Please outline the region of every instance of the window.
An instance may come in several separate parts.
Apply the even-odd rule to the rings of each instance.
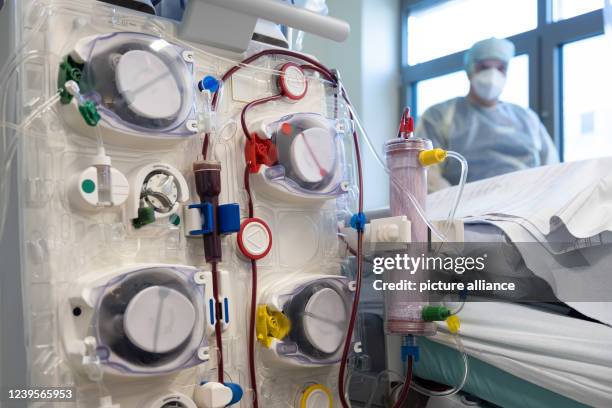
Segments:
[[[467,94],[469,89],[469,82],[465,72],[462,70],[441,76],[417,82],[416,87],[416,115],[419,116],[429,107],[433,105],[458,96],[463,96]],[[507,102],[511,102],[525,107],[529,107],[529,56],[524,54],[516,57],[510,62],[506,85],[500,99]]]
[[[596,36],[591,38],[566,44],[562,49],[562,77],[563,97],[562,101],[563,156],[566,161],[585,159],[595,157],[612,155],[612,103],[610,97],[610,80],[612,76],[612,56],[609,51],[612,46],[612,41],[604,36]]]
[[[402,63],[402,76],[406,105],[415,104],[415,115],[420,115],[431,105],[467,93],[469,84],[463,69],[463,54],[474,42],[491,37],[506,38],[515,44],[517,56],[510,65],[507,83],[501,99],[531,108],[535,111],[559,148],[562,160],[576,160],[605,155],[612,155],[612,96],[612,73],[612,36],[604,37],[604,21],[612,19],[612,0],[401,0],[405,27],[401,32],[405,54]]]
[[[537,0],[453,0],[431,7],[411,12],[408,18],[407,48],[408,64],[413,65],[467,49],[476,41],[491,37],[503,38],[534,29],[537,25]],[[440,30],[448,34],[443,35]]]
[[[602,8],[604,0],[553,0],[553,20],[558,21],[571,18],[580,15]]]

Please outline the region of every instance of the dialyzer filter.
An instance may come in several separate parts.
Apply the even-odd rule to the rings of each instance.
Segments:
[[[387,164],[391,174],[390,197],[390,208],[392,216],[407,216],[411,223],[411,242],[407,250],[408,256],[415,257],[421,256],[423,247],[427,242],[428,233],[426,224],[418,214],[416,209],[408,197],[405,191],[411,193],[421,207],[425,208],[427,193],[427,182],[426,169],[419,161],[419,152],[433,148],[429,140],[412,137],[406,138],[401,137],[388,141],[385,145],[385,152]],[[385,307],[385,329],[388,334],[409,335],[433,335],[436,331],[435,323],[423,321],[421,315],[423,307],[429,303],[427,293],[422,293],[418,290],[384,291]],[[420,283],[428,281],[428,271],[420,267],[415,271],[396,268],[385,271],[384,276],[385,282],[400,282],[407,280],[413,281],[418,289]]]

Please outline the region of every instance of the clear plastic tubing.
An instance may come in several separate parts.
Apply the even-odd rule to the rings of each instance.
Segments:
[[[427,193],[427,183],[426,168],[419,162],[419,153],[432,148],[432,144],[429,140],[412,137],[410,138],[396,138],[389,141],[385,144],[385,152],[388,168],[394,177],[400,183],[390,183],[390,210],[392,216],[407,216],[411,223],[411,243],[407,250],[409,256],[419,257],[427,249],[428,235],[428,225],[420,215],[416,205],[410,200],[405,200],[405,195],[399,186],[404,186],[417,202],[421,209],[425,208]],[[421,316],[422,308],[429,303],[427,293],[409,290],[390,290],[385,292],[385,329],[387,333],[399,335],[423,335],[428,336],[436,334],[436,324],[432,322],[424,322]],[[400,269],[385,272],[385,279],[389,282],[411,281],[417,285],[428,280],[428,272],[425,268],[414,271]]]
[[[460,180],[458,186],[458,190],[456,195],[447,220],[447,224],[446,228],[448,229],[455,217],[456,212],[463,193],[464,187],[466,183],[468,171],[468,164],[466,159],[460,154],[456,152],[452,151],[448,151],[447,156],[456,160],[460,163],[461,167],[461,171]]]
[[[461,353],[464,369],[463,374],[460,381],[458,385],[452,388],[442,391],[433,391],[423,387],[413,381],[410,385],[410,387],[422,394],[432,397],[440,397],[451,396],[456,394],[463,389],[467,381],[469,374],[469,363],[468,356],[458,334],[454,334],[453,337],[456,343],[458,351]]]

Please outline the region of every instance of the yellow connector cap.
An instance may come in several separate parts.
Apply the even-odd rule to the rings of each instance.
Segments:
[[[447,151],[443,149],[439,148],[433,148],[435,149],[421,151],[419,154],[419,160],[422,166],[429,166],[434,164],[438,164],[442,162],[446,159],[447,155]]]
[[[456,315],[452,315],[446,319],[446,323],[449,330],[452,334],[454,334],[458,333],[460,326],[460,320],[458,316]]]
[[[256,336],[258,341],[263,345],[268,348],[271,346],[273,338],[274,339],[282,340],[289,333],[291,326],[290,320],[281,312],[273,309],[267,305],[258,305],[256,312]]]

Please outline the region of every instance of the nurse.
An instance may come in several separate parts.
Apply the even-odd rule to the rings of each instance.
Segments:
[[[474,181],[514,171],[550,164],[559,163],[558,154],[551,138],[535,112],[511,103],[503,102],[498,99],[504,88],[508,64],[514,55],[514,46],[509,40],[492,38],[475,43],[467,52],[464,59],[465,67],[470,83],[470,88],[467,96],[455,98],[431,107],[419,118],[416,131],[418,137],[431,139],[435,147],[458,152],[466,157],[469,166],[468,181]],[[450,160],[446,165],[430,167],[428,178],[428,187],[431,192],[459,183],[460,168]]]

